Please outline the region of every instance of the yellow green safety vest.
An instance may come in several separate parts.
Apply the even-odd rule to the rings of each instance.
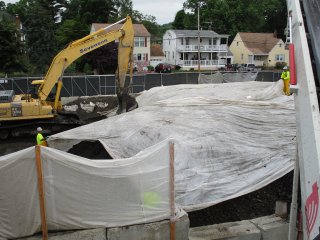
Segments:
[[[37,145],[42,145],[45,140],[42,134],[40,133],[38,133],[36,138],[37,142]]]
[[[290,72],[288,71],[284,71],[283,73],[282,71],[281,78],[281,79],[286,80],[290,80]]]

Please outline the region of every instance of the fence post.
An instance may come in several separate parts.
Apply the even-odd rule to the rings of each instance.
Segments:
[[[170,210],[171,214],[170,221],[170,240],[174,240],[175,238],[175,191],[174,186],[175,182],[174,177],[174,144],[171,140],[169,143],[170,162]]]
[[[73,87],[73,76],[71,76],[71,95],[74,96]]]
[[[42,233],[42,238],[43,240],[47,240],[48,238],[48,233],[46,217],[45,197],[44,190],[43,175],[41,157],[41,149],[39,145],[37,145],[36,147],[35,145],[36,157],[36,164],[38,183],[39,202],[40,206],[41,221]]]
[[[88,77],[89,76],[85,75],[85,83],[86,93],[85,91],[86,96],[88,96],[87,85]]]

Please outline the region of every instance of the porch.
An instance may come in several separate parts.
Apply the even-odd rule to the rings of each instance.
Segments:
[[[177,50],[181,52],[193,52],[198,51],[198,50],[200,46],[200,51],[204,52],[227,52],[228,50],[227,46],[226,44],[223,44],[219,45],[183,45],[179,45],[177,46]]]
[[[178,62],[178,65],[182,67],[182,69],[188,70],[192,68],[197,69],[198,69],[198,65],[200,62],[200,69],[203,70],[216,70],[220,68],[220,67],[224,67],[227,62],[226,63],[226,59],[221,59],[217,60],[199,60],[201,61],[195,60],[183,60]]]

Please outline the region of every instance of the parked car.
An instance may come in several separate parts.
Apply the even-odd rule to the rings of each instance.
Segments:
[[[170,73],[172,69],[172,67],[168,64],[163,63],[159,63],[159,64],[155,66],[155,72],[160,73]]]
[[[256,70],[255,65],[256,64],[242,64],[240,68],[241,71],[255,71]]]
[[[220,66],[219,71],[240,71],[238,70],[242,67],[238,64],[227,64],[223,67],[221,67]]]

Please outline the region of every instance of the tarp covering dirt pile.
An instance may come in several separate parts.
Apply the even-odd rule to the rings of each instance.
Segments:
[[[296,129],[293,96],[285,96],[282,92],[283,84],[281,80],[275,83],[263,82],[240,82],[219,84],[179,85],[153,88],[143,93],[137,98],[139,108],[127,113],[111,117],[107,119],[64,132],[50,137],[49,146],[67,151],[74,145],[82,141],[99,141],[114,159],[132,157],[144,150],[168,138],[173,138],[175,143],[175,186],[176,192],[175,201],[186,210],[190,211],[207,207],[254,191],[263,187],[281,177],[293,169],[296,145],[295,140]]]
[[[46,213],[49,230],[65,230],[122,226],[161,220],[170,218],[169,189],[169,142],[163,142],[142,151],[134,157],[125,159],[94,161],[47,147],[41,147],[41,156],[44,181]],[[35,148],[31,147],[15,153],[0,157],[0,239],[9,239],[31,235],[41,230],[41,223],[35,153]]]

